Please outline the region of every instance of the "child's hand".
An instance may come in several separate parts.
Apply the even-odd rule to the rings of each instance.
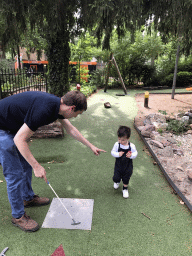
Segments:
[[[130,158],[132,156],[132,152],[130,151],[128,151],[126,155],[127,158]]]
[[[122,151],[120,152],[119,153],[119,157],[120,157],[125,153]]]

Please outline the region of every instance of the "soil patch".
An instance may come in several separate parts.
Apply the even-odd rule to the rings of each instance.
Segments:
[[[172,100],[171,98],[171,94],[149,94],[148,107],[149,108],[144,108],[144,93],[142,94],[137,94],[135,97],[139,111],[138,110],[138,115],[145,116],[152,113],[158,113],[159,109],[161,111],[166,111],[167,114],[172,115],[187,111],[187,110],[192,109],[192,94],[176,94]]]

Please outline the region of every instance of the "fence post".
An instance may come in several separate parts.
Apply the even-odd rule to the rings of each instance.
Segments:
[[[1,74],[0,75],[0,101],[2,98],[2,91],[1,84],[2,86]]]
[[[47,79],[47,73],[44,72],[45,79],[46,87],[46,92],[48,92],[48,88]]]

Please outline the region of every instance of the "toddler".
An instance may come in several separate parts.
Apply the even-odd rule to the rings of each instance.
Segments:
[[[129,139],[131,134],[131,130],[129,127],[125,126],[120,126],[117,132],[118,140],[119,141],[115,143],[111,152],[111,155],[116,158],[114,170],[114,174],[113,178],[114,184],[114,189],[118,189],[120,184],[121,179],[122,179],[123,185],[123,190],[122,190],[124,199],[129,197],[128,188],[129,181],[131,176],[133,172],[133,166],[132,159],[134,159],[137,157],[138,153],[134,144],[129,142]]]

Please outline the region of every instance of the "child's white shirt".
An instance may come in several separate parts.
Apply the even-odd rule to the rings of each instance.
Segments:
[[[119,154],[118,150],[119,146],[119,142],[116,142],[114,145],[112,150],[111,151],[111,155],[116,158],[119,158],[120,157]],[[132,143],[130,143],[131,150],[132,154],[130,158],[131,159],[135,159],[137,157],[138,153],[134,144]],[[129,147],[129,145],[125,146],[121,144],[120,143],[120,148],[124,149],[128,149]]]

